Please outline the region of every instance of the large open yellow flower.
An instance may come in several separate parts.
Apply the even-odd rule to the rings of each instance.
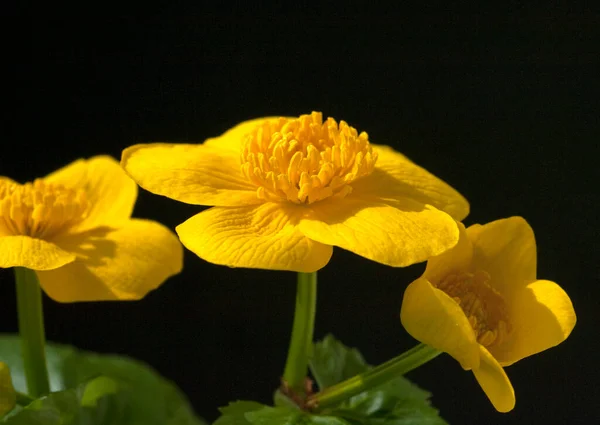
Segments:
[[[359,133],[343,121],[338,124],[332,117],[323,122],[321,113],[314,113],[296,118],[261,118],[242,123],[218,137],[209,139],[202,144],[142,144],[129,147],[123,152],[121,164],[140,186],[154,193],[191,204],[215,206],[194,216],[176,228],[182,243],[200,257],[210,262],[227,266],[312,272],[326,266],[332,254],[332,246],[338,246],[378,262],[394,266],[404,266],[423,261],[454,246],[458,239],[458,229],[454,219],[460,220],[468,214],[469,206],[466,200],[452,188],[389,147],[370,144],[367,133]]]
[[[183,248],[173,233],[157,222],[131,218],[137,195],[137,186],[125,173],[114,158],[99,156],[86,160],[79,160],[33,183],[19,184],[5,177],[0,177],[0,268],[6,268],[19,266],[35,270],[43,289],[51,297],[60,302],[140,299],[170,276],[179,272],[182,268]]]
[[[555,282],[536,279],[536,245],[532,229],[525,220],[518,216],[481,225],[474,225],[465,230],[461,224],[461,239],[453,249],[429,260],[424,274],[406,288],[401,311],[401,322],[413,337],[451,355],[467,370],[472,370],[478,382],[498,411],[505,412],[512,410],[515,403],[514,390],[503,368],[523,358],[557,345],[566,339],[575,325],[576,317],[570,298]]]

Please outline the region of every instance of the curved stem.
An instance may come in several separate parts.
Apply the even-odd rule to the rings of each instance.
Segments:
[[[401,355],[367,371],[323,390],[311,396],[307,402],[308,406],[321,410],[339,403],[353,396],[365,391],[376,387],[388,381],[404,374],[416,368],[438,356],[441,352],[425,344],[419,344]]]
[[[19,329],[23,362],[28,391],[30,395],[36,398],[49,393],[49,384],[45,353],[45,336],[42,305],[42,297],[40,285],[35,271],[20,267],[15,267],[17,301]]]
[[[308,372],[308,365],[309,359],[312,353],[313,343],[313,336],[316,308],[317,284],[317,272],[312,273],[298,273],[296,302],[292,333],[283,378],[290,388],[296,391],[303,391],[306,377]]]

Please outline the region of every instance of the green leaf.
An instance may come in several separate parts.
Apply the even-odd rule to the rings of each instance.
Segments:
[[[9,368],[4,362],[0,362],[0,417],[1,417],[13,409],[16,403],[16,395],[13,386],[12,382]]]
[[[50,382],[51,392],[73,389],[80,390],[80,385],[90,381],[85,388],[92,385],[90,380],[99,376],[105,376],[117,383],[120,390],[114,397],[127,397],[127,403],[125,407],[129,425],[205,425],[203,421],[196,417],[184,394],[171,382],[159,375],[147,365],[134,359],[112,355],[103,355],[78,350],[72,347],[58,344],[48,344],[46,351]],[[26,384],[21,357],[19,337],[12,335],[0,335],[0,357],[10,368],[14,387],[17,391],[26,392]],[[86,390],[93,395],[93,386]],[[71,397],[64,395],[61,403]]]
[[[313,415],[293,407],[271,407],[250,401],[238,401],[229,404],[228,406],[220,409],[222,416],[212,425],[351,425],[350,423],[341,418],[329,416]]]
[[[383,425],[445,425],[445,421],[439,417],[437,409],[432,407],[429,400],[431,394],[420,388],[401,375],[382,385],[352,397],[344,402],[323,412],[329,415],[344,418],[352,424]],[[328,334],[324,340],[315,344],[314,358],[311,364],[311,371],[322,389],[350,378],[371,368],[356,349],[348,348],[332,336]]]
[[[15,415],[7,419],[6,423],[12,425],[125,425],[129,423],[126,409],[129,393],[124,396],[120,392],[119,385],[115,380],[105,377],[98,377],[73,389],[55,392],[35,400]]]
[[[358,350],[344,345],[330,334],[321,341],[315,344],[313,352],[313,357],[310,362],[310,368],[317,383],[321,389],[325,388],[352,377],[367,370],[369,367]]]
[[[245,417],[246,413],[261,409],[266,406],[257,402],[249,401],[235,401],[237,402],[232,402],[227,406],[219,409],[222,414],[214,423],[213,425],[247,425],[251,424]]]

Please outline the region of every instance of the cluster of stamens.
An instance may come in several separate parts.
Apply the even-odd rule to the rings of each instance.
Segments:
[[[288,201],[299,204],[316,202],[332,196],[344,197],[352,191],[350,183],[371,173],[377,160],[377,153],[373,151],[365,132],[358,134],[357,130],[342,120],[339,124],[330,117],[324,123],[321,113],[314,112],[309,115],[303,115],[296,119],[283,118],[268,120],[260,125],[243,139],[241,157],[241,169],[246,178],[257,186],[257,196],[262,199],[273,201]]]
[[[89,205],[83,190],[74,190],[58,185],[49,184],[39,179],[32,182],[21,184],[5,181],[0,181],[0,232],[11,235],[24,235],[42,239],[50,237],[82,220],[86,217]]]
[[[448,276],[440,283],[436,285],[438,289],[442,290],[457,302],[467,317],[476,335],[478,343],[487,347],[499,344],[505,340],[511,329],[506,311],[504,297],[490,285],[490,275],[482,270],[471,273],[452,274]]]

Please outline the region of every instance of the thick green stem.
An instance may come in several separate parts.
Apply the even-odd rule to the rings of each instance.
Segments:
[[[49,384],[45,353],[45,336],[42,303],[42,297],[40,285],[35,271],[16,266],[15,271],[19,330],[21,339],[22,356],[29,396],[37,397],[49,393]]]
[[[309,359],[312,354],[313,342],[313,336],[316,308],[317,284],[317,272],[312,273],[298,273],[296,302],[292,333],[283,378],[290,388],[296,391],[303,391],[305,381],[308,371],[308,365]]]
[[[392,379],[402,375],[416,368],[438,356],[441,352],[425,344],[420,344],[399,356],[384,363],[370,370],[327,388],[322,391],[311,396],[307,402],[308,405],[319,410],[335,405],[353,396],[365,391],[376,387]]]

